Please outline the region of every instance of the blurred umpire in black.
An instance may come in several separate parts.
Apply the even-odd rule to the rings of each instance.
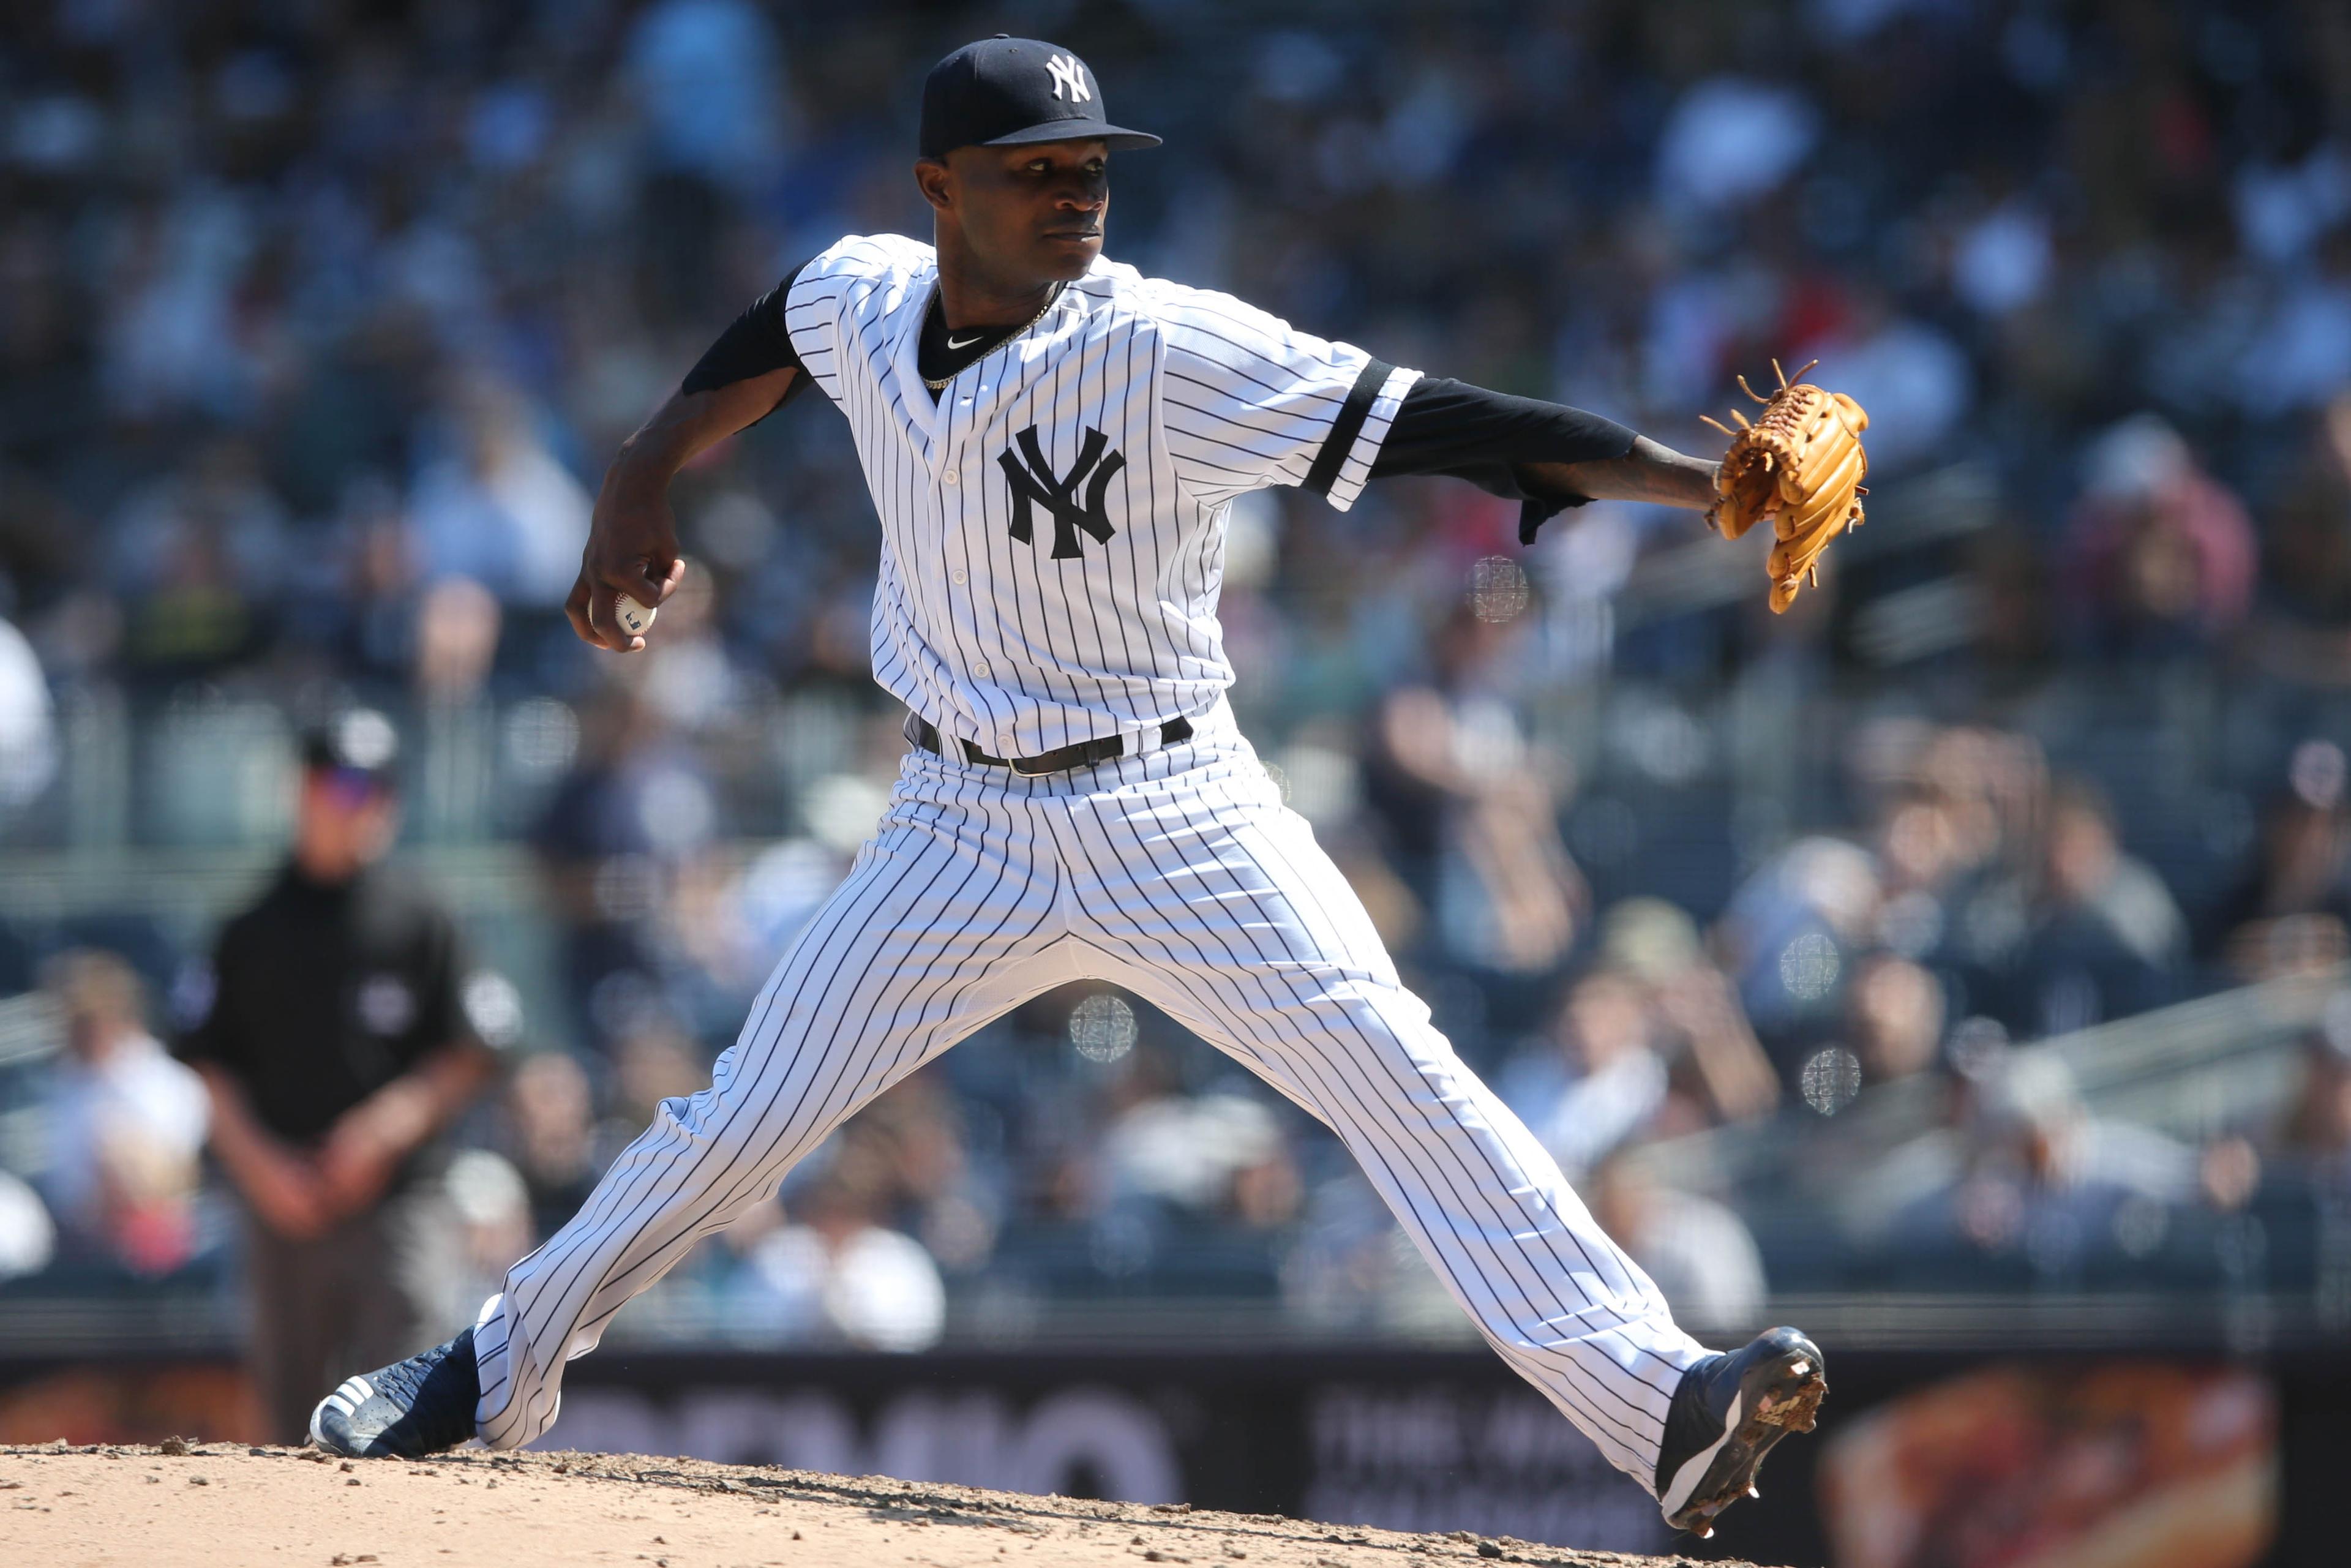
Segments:
[[[211,991],[181,1040],[181,1055],[202,1072],[212,1099],[211,1147],[244,1201],[251,1307],[249,1364],[276,1441],[301,1442],[315,1394],[355,1365],[383,1365],[424,1343],[425,1261],[437,1248],[438,1186],[430,1155],[437,1135],[486,1082],[492,1059],[463,1007],[466,971],[452,918],[415,883],[380,864],[397,831],[394,730],[381,714],[357,709],[306,740],[292,855],[257,904],[226,924],[216,946]]]

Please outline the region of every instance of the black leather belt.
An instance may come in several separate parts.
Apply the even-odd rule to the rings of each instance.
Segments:
[[[954,743],[963,760],[973,764],[1005,767],[1026,778],[1094,766],[1126,754],[1125,737],[1120,734],[1072,744],[1031,757],[1006,759],[986,752],[971,742],[959,740]],[[929,722],[909,713],[904,731],[909,742],[942,758],[952,758],[938,730]],[[1180,716],[1165,722],[1158,730],[1162,746],[1174,746],[1190,738],[1194,730],[1187,718]]]

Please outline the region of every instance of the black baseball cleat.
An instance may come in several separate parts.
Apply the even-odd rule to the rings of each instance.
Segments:
[[[1757,1496],[1753,1479],[1770,1448],[1789,1430],[1811,1431],[1827,1388],[1821,1353],[1810,1339],[1793,1328],[1777,1326],[1738,1352],[1714,1355],[1687,1369],[1671,1402],[1656,1476],[1658,1499],[1668,1525],[1708,1537],[1715,1515],[1743,1497]]]
[[[314,1409],[309,1434],[311,1442],[324,1450],[351,1458],[413,1458],[459,1446],[476,1436],[475,1409],[479,1392],[472,1329],[468,1328],[448,1343],[371,1373],[349,1378]]]

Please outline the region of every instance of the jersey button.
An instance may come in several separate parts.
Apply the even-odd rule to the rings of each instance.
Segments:
[[[973,667],[973,671],[976,676],[986,679],[989,673],[988,665],[984,662],[977,662]]]
[[[961,570],[956,570],[951,574],[953,582],[956,584],[964,584],[967,580],[967,573]]]
[[[952,486],[959,484],[959,474],[957,470],[951,467],[943,474],[943,482],[947,485]]]

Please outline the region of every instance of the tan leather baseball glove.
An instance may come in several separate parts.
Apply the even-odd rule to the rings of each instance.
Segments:
[[[1792,383],[1774,360],[1780,387],[1769,399],[1755,393],[1741,375],[1738,385],[1764,410],[1753,423],[1735,410],[1736,430],[1708,417],[1706,421],[1733,438],[1717,475],[1718,500],[1707,514],[1708,525],[1733,540],[1766,517],[1772,518],[1777,541],[1767,560],[1771,611],[1784,612],[1808,577],[1817,585],[1816,564],[1832,539],[1863,522],[1867,460],[1859,437],[1868,425],[1867,414],[1852,398],[1799,380]],[[1796,373],[1801,379],[1818,361]]]

